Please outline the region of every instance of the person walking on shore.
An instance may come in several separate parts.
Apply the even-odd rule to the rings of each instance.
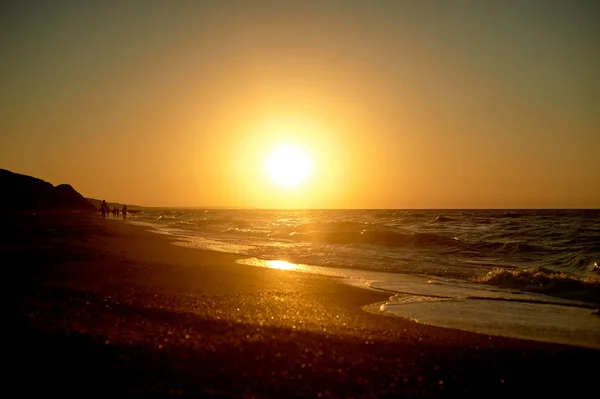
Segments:
[[[102,219],[104,219],[106,218],[106,214],[108,211],[108,206],[105,201],[106,200],[102,200],[102,203],[100,208],[102,217]]]
[[[124,204],[122,209],[123,219],[124,220],[126,219],[127,211],[127,206]]]

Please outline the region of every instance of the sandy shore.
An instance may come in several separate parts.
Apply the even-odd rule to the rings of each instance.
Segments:
[[[154,394],[173,394],[212,397],[502,397],[515,394],[576,394],[596,389],[600,351],[489,336],[424,326],[399,318],[374,315],[361,310],[361,306],[388,299],[385,293],[351,287],[327,277],[245,266],[233,262],[240,257],[170,245],[170,239],[118,220],[71,212],[11,213],[5,219],[0,247],[5,276],[1,303],[7,324],[5,343],[11,346],[10,371],[4,389],[17,388],[21,394],[56,394],[71,396],[134,396]]]

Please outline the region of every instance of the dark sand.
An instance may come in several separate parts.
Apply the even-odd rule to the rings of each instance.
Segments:
[[[4,368],[3,391],[19,393],[87,397],[91,396],[190,395],[205,397],[505,397],[518,394],[544,395],[557,394],[580,395],[588,389],[594,397],[600,369],[600,351],[496,337],[420,325],[400,318],[374,315],[361,310],[361,306],[388,299],[384,293],[345,286],[332,278],[234,264],[235,256],[172,246],[169,239],[116,219],[101,220],[99,215],[39,212],[4,215],[0,247],[4,286],[2,290]]]

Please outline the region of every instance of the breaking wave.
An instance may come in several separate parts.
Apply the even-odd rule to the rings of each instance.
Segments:
[[[600,304],[600,277],[586,276],[580,277],[539,267],[520,269],[495,268],[484,275],[471,278],[474,282],[494,285],[504,288],[509,288],[546,294],[548,295],[589,302]]]

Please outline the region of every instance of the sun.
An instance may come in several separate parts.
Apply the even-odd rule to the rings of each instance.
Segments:
[[[265,169],[270,179],[274,182],[286,188],[295,188],[303,182],[310,176],[312,169],[311,160],[307,153],[302,148],[291,146],[283,146],[277,148],[270,153],[265,163]]]

